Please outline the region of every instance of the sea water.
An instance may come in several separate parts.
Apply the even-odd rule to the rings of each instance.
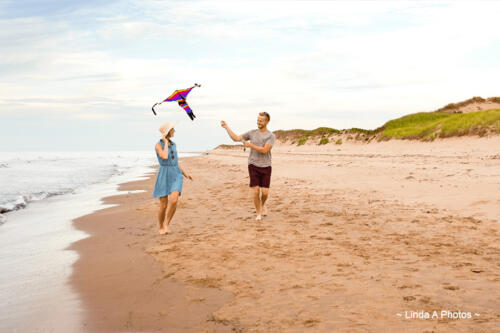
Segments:
[[[0,310],[0,332],[85,332],[85,328],[82,324],[82,310],[79,297],[68,283],[73,264],[78,258],[77,252],[67,250],[70,244],[88,236],[84,233],[73,228],[72,220],[78,217],[106,207],[101,201],[102,197],[124,193],[117,191],[118,184],[143,178],[155,170],[150,167],[158,164],[153,150],[146,152],[62,152],[0,153],[0,205],[4,222],[0,227]],[[180,154],[181,158],[191,154]]]
[[[0,223],[5,222],[8,217],[7,213],[28,207],[30,203],[54,196],[74,193],[78,190],[82,190],[91,185],[109,180],[112,176],[118,176],[127,173],[131,174],[144,172],[147,167],[156,163],[156,157],[153,151],[140,151],[136,152],[7,152],[0,152]]]

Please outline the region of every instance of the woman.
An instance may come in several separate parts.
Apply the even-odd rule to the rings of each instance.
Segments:
[[[160,199],[160,209],[158,215],[159,234],[169,234],[168,227],[176,210],[178,198],[182,193],[183,176],[191,180],[193,178],[185,172],[178,164],[178,158],[176,144],[171,139],[175,132],[173,123],[166,122],[159,129],[162,135],[161,140],[156,144],[155,149],[160,166],[158,172],[155,186],[153,196]]]

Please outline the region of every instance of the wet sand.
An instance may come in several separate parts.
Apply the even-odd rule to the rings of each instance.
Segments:
[[[81,294],[86,310],[86,324],[90,331],[247,332],[403,332],[493,332],[500,325],[500,233],[500,138],[486,139],[462,138],[426,143],[398,141],[382,143],[318,146],[276,146],[273,150],[273,174],[268,205],[269,215],[260,222],[255,221],[246,165],[247,152],[239,150],[216,150],[204,156],[186,158],[181,161],[196,180],[184,182],[183,194],[171,226],[172,234],[159,236],[156,229],[157,201],[151,197],[154,179],[125,184],[124,189],[145,189],[145,193],[107,198],[108,202],[122,204],[76,220],[75,225],[93,236],[74,245],[81,257],[74,267],[73,286]],[[442,310],[472,314],[470,319],[441,318]],[[437,311],[439,318],[430,319],[406,318],[411,312],[420,313]]]
[[[168,240],[158,235],[151,208],[154,201],[149,192],[118,195],[105,198],[103,203],[117,205],[74,220],[74,227],[91,235],[73,244],[70,248],[78,253],[80,258],[73,266],[71,283],[75,291],[80,295],[85,310],[81,325],[82,331],[89,332],[166,332],[200,332],[201,329],[218,327],[216,323],[206,322],[210,314],[231,299],[231,293],[211,288],[202,288],[190,286],[174,280],[146,250],[150,247]],[[121,192],[154,187],[154,179],[126,183],[119,186]],[[217,332],[230,332],[226,327],[217,328]]]

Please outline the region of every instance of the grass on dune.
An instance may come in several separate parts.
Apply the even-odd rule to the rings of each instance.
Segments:
[[[458,136],[470,134],[484,134],[493,129],[500,133],[500,109],[495,109],[477,112],[465,113],[442,113],[438,112],[432,113],[416,113],[386,122],[380,135],[382,139],[389,139],[393,138],[400,139],[416,139],[431,140],[438,137],[444,138],[445,137]]]
[[[379,140],[400,139],[433,140],[437,138],[442,138],[466,135],[477,135],[482,136],[492,132],[500,133],[500,109],[487,110],[465,113],[425,112],[412,114],[396,119],[389,121],[381,127],[373,130],[367,130],[358,128],[354,128],[341,130],[325,127],[321,127],[313,130],[304,130],[300,129],[275,131],[276,139],[284,141],[291,140],[292,144],[303,145],[311,139],[320,137],[319,145],[323,145],[330,142],[341,143],[328,140],[335,135],[348,135],[347,140],[351,139],[350,135],[354,135],[355,140],[369,141],[373,139]]]

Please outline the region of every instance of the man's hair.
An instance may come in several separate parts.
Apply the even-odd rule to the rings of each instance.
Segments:
[[[261,116],[265,116],[269,122],[270,120],[270,115],[266,112],[260,112],[259,115]]]

